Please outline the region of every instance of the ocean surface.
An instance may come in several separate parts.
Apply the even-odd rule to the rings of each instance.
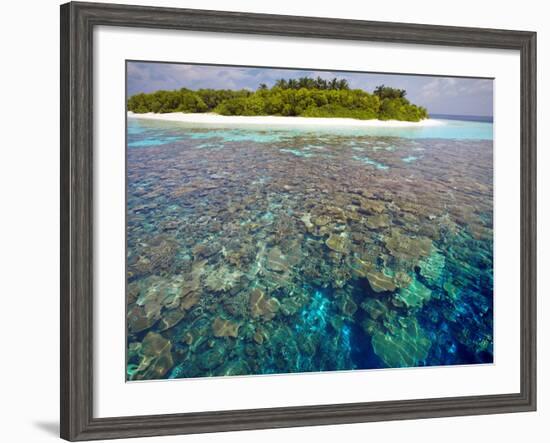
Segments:
[[[129,118],[127,133],[127,380],[283,373],[493,363],[493,124],[488,118],[437,116],[444,124],[414,128],[320,128],[196,125]]]

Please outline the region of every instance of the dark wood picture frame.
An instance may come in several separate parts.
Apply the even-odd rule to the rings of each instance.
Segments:
[[[61,197],[61,437],[70,441],[304,426],[527,411],[536,410],[536,33],[530,32],[288,16],[88,3],[69,3],[61,6]],[[521,61],[521,270],[521,310],[520,393],[507,394],[262,409],[98,418],[93,417],[93,181],[92,104],[93,28],[98,25],[127,27],[224,32],[283,36],[438,45],[519,50]]]

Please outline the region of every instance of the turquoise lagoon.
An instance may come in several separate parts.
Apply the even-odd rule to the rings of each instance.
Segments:
[[[278,127],[197,125],[129,118],[127,136],[127,380],[369,369],[493,363],[493,123],[442,118],[442,125],[407,128]]]

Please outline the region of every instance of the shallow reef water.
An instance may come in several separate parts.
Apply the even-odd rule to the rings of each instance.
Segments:
[[[127,380],[135,380],[492,363],[493,359],[493,145],[491,139],[394,136],[349,132],[317,133],[313,131],[194,127],[129,118],[127,138]]]

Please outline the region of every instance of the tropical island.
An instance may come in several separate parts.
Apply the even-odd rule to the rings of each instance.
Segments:
[[[297,79],[278,79],[270,89],[266,84],[260,84],[256,91],[220,89],[204,89],[192,90],[185,88],[174,90],[161,90],[150,93],[140,93],[129,97],[127,105],[129,111],[135,114],[163,114],[172,113],[201,114],[206,113],[227,116],[265,116],[331,118],[341,118],[363,120],[394,120],[408,122],[418,122],[428,118],[428,112],[424,107],[413,104],[407,99],[405,90],[380,85],[371,93],[358,89],[351,89],[347,80],[334,78],[330,80],[319,78],[302,77]]]

